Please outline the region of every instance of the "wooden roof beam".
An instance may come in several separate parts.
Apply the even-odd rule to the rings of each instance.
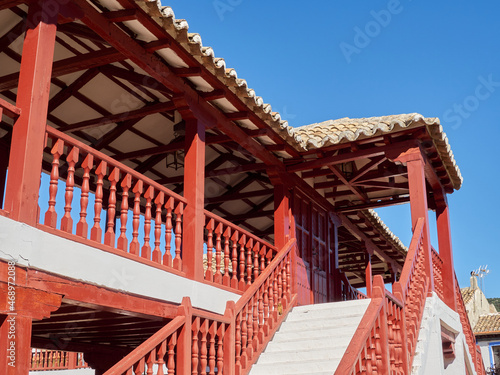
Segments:
[[[122,22],[129,21],[137,19],[137,10],[135,9],[121,9],[123,10],[109,11],[102,14],[109,20],[113,22]]]
[[[342,213],[347,213],[356,212],[361,210],[377,208],[390,206],[402,204],[409,202],[410,198],[408,197],[399,197],[391,199],[373,201],[363,204],[356,205],[345,207],[340,207],[336,209],[337,212]]]
[[[115,76],[114,77],[123,79],[133,84],[145,87],[149,89],[155,90],[165,94],[172,95],[173,92],[160,83],[149,76],[145,75],[132,71],[112,65],[108,65],[98,68],[103,74]]]
[[[263,189],[265,190],[260,190],[242,193],[237,193],[229,195],[224,194],[218,197],[212,198],[206,198],[205,201],[208,204],[221,203],[227,201],[241,200],[244,199],[260,197],[274,194],[273,193],[273,189]]]

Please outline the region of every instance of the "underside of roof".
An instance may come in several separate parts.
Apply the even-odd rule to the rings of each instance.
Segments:
[[[161,6],[160,2],[143,0],[72,0],[70,7],[77,7],[76,19],[59,17],[49,105],[48,124],[130,167],[179,194],[183,193],[186,124],[182,112],[194,101],[200,107],[199,118],[206,123],[205,208],[265,239],[272,241],[274,225],[274,180],[276,171],[285,176],[287,184],[303,191],[314,199],[323,200],[326,208],[342,217],[342,227],[339,240],[339,255],[342,266],[356,285],[363,285],[366,245],[375,252],[374,272],[387,276],[390,266],[402,267],[407,249],[370,209],[410,201],[406,167],[396,164],[384,154],[390,148],[418,141],[443,189],[450,192],[461,187],[462,178],[438,118],[428,118],[415,114],[357,119],[343,119],[295,128],[291,127],[231,69],[227,68],[223,59],[216,57],[212,48],[203,46],[199,35],[190,33],[186,21],[176,19],[171,8]],[[0,6],[0,97],[14,104],[17,99],[17,87],[28,6],[21,0]],[[0,146],[9,147],[13,123],[8,118],[0,122]],[[51,173],[50,141],[45,149],[44,172]],[[83,176],[76,176],[77,185]],[[432,188],[428,199],[432,203]]]

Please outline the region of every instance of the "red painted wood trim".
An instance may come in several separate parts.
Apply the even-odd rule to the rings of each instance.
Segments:
[[[4,109],[3,110],[3,113],[9,117],[15,119],[21,114],[21,112],[20,108],[16,107],[17,106],[11,104],[5,100],[1,98],[0,99],[0,108]]]

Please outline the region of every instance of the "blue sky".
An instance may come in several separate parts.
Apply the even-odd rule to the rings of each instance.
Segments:
[[[186,18],[191,32],[200,32],[204,45],[213,46],[216,56],[226,58],[227,66],[235,68],[240,78],[246,79],[252,88],[286,118],[293,127],[343,117],[363,117],[418,112],[427,117],[439,117],[447,134],[464,178],[463,188],[449,196],[456,271],[461,287],[469,285],[470,271],[486,263],[491,271],[484,281],[487,297],[500,297],[500,271],[497,216],[500,206],[497,192],[500,181],[497,157],[500,137],[498,109],[500,105],[500,23],[497,19],[500,12],[500,4],[494,1],[440,1],[415,0],[365,1],[353,0],[323,1],[196,0],[163,0],[163,4],[171,6],[177,18]],[[408,246],[410,239],[409,207],[405,205],[378,210],[385,222]],[[435,216],[429,212],[432,223]]]

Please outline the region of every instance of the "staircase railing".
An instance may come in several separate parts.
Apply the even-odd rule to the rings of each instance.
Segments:
[[[385,289],[383,278],[378,274],[374,279],[372,297],[369,305],[359,325],[355,336],[347,348],[346,352],[338,366],[335,374],[340,375],[371,374],[393,374],[407,373],[406,348],[404,344],[404,315],[402,302]]]
[[[185,297],[178,311],[178,316],[107,371],[103,375],[159,374],[210,374],[246,375],[256,360],[276,331],[288,312],[296,302],[296,295],[291,296],[290,271],[292,251],[295,246],[295,240],[290,240],[261,273],[236,303],[229,301],[224,316],[191,308],[189,298]]]
[[[345,273],[340,270],[338,270],[340,286],[340,290],[341,296],[342,301],[345,301],[361,299],[365,299],[368,297],[367,296],[352,286],[349,281]]]
[[[459,315],[463,331],[470,354],[474,363],[475,368],[478,375],[483,375],[486,373],[482,359],[480,351],[478,351],[476,343],[476,339],[471,326],[465,306],[462,298],[458,281],[455,275],[455,281],[456,285],[455,292],[456,290],[457,311]]]
[[[423,238],[424,218],[419,218],[416,225],[402,272],[399,281],[394,283],[393,288],[393,292],[396,297],[403,302],[404,306],[406,334],[407,334],[407,352],[409,356],[409,365],[411,365],[414,356],[423,314],[425,302],[428,291],[429,281],[426,275],[424,261],[425,255],[423,249]]]

